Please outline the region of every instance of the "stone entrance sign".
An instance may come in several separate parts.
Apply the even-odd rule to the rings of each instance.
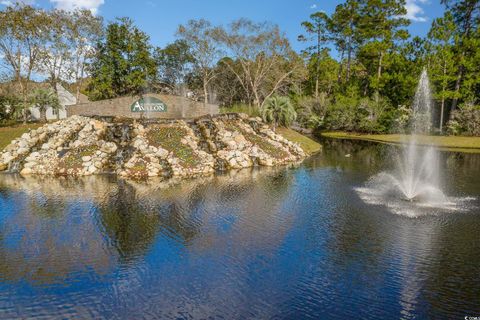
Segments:
[[[139,118],[180,119],[192,119],[207,115],[218,114],[219,110],[218,105],[208,104],[194,101],[184,97],[171,95],[157,94],[149,94],[141,96],[125,96],[112,99],[89,102],[70,106],[66,108],[68,116],[76,115],[89,116],[124,117],[141,119]]]
[[[131,112],[167,112],[167,105],[163,102],[155,97],[151,97],[147,96],[136,101],[130,106]]]

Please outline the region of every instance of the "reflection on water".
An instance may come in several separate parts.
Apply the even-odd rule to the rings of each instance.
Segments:
[[[25,178],[14,175],[0,175],[0,318],[36,317],[41,318],[216,318],[404,318],[452,318],[478,314],[480,302],[480,263],[480,223],[477,210],[412,219],[391,215],[385,207],[364,204],[355,192],[371,175],[389,168],[390,147],[358,142],[328,141],[324,142],[324,153],[311,158],[298,168],[247,170],[193,180],[134,182],[103,176],[79,179]],[[442,153],[445,188],[454,196],[474,197],[478,208],[480,192],[480,155]]]

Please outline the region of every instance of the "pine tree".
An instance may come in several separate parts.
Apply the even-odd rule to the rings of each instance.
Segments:
[[[91,72],[92,78],[88,90],[91,99],[95,100],[112,98],[125,95],[142,93],[148,85],[150,81],[156,74],[156,65],[151,53],[151,47],[149,43],[149,37],[142,31],[135,27],[130,19],[126,18],[121,18],[107,26],[106,35],[106,39],[97,45],[97,53],[92,64],[92,68]]]
[[[452,87],[452,85],[455,81],[455,60],[453,48],[454,42],[454,36],[456,28],[452,14],[450,12],[446,12],[444,17],[435,19],[429,32],[428,37],[432,43],[432,59],[430,69],[431,80],[436,87],[435,93],[435,97],[440,100],[440,118],[439,127],[441,133],[444,125],[445,104],[446,99],[455,98],[455,92]]]
[[[445,5],[447,9],[451,11],[454,21],[457,27],[456,42],[454,48],[458,57],[457,70],[457,76],[455,84],[455,96],[452,100],[450,111],[450,116],[456,108],[459,100],[462,96],[462,84],[467,77],[475,82],[474,78],[476,75],[478,80],[478,68],[471,69],[478,54],[478,39],[480,38],[478,32],[478,27],[480,20],[480,0],[442,0],[441,2]],[[471,95],[467,88],[466,96]],[[470,88],[479,86],[473,86],[470,80]],[[475,74],[473,77],[469,71]]]
[[[363,48],[363,52],[367,59],[376,59],[376,62],[372,61],[369,64],[370,85],[373,90],[378,93],[382,87],[381,79],[385,66],[385,58],[389,50],[391,50],[399,40],[406,40],[408,37],[408,31],[402,27],[409,26],[409,20],[401,17],[406,14],[405,4],[405,0],[360,0],[359,32],[361,37],[367,41],[366,45]]]
[[[320,66],[321,54],[326,43],[330,40],[329,29],[331,23],[330,19],[326,13],[322,12],[317,12],[309,16],[311,20],[302,22],[302,25],[305,29],[308,35],[301,35],[298,37],[299,41],[314,41],[313,45],[308,47],[305,51],[312,57],[315,58],[310,60],[316,61],[315,76],[315,97],[318,98],[319,92]]]
[[[330,29],[335,43],[340,52],[346,51],[347,55],[346,83],[350,80],[352,57],[354,52],[361,43],[362,40],[358,31],[359,16],[358,12],[359,6],[359,2],[356,0],[348,0],[344,3],[340,4],[337,6],[330,22]]]

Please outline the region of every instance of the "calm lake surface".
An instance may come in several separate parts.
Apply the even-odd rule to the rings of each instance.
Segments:
[[[480,155],[441,153],[445,194],[457,197],[473,197],[462,211],[438,212],[417,218],[393,214],[386,206],[365,204],[354,191],[373,175],[394,165],[390,152],[395,147],[359,142],[324,141],[324,153],[313,156],[296,168],[247,170],[214,177],[186,181],[175,184],[128,182],[105,176],[82,179],[56,179],[22,178],[16,175],[0,174],[0,318],[76,319],[207,318],[243,319],[366,319],[462,319],[466,316],[480,316]]]

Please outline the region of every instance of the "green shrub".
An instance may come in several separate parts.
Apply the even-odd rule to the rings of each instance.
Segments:
[[[340,95],[336,97],[335,102],[328,107],[326,111],[325,118],[325,128],[329,130],[336,130],[355,131],[357,128],[357,112],[358,98],[355,96],[346,96]]]
[[[13,121],[21,109],[22,101],[18,96],[11,94],[0,94],[0,125],[7,125]]]
[[[255,117],[260,116],[260,112],[258,108],[254,106],[251,106],[247,104],[234,104],[234,105],[226,107],[221,107],[220,110],[221,113],[243,113],[247,114],[252,117]]]
[[[273,123],[274,131],[278,124],[283,126],[288,127],[296,120],[297,114],[289,98],[280,96],[272,96],[264,102],[264,104],[261,109],[261,113],[262,117],[265,122]]]
[[[412,109],[404,105],[402,105],[398,107],[396,111],[396,115],[392,124],[390,131],[397,132],[404,132],[408,127],[409,126],[412,114]]]
[[[345,96],[339,95],[334,103],[328,106],[326,110],[322,128],[329,130],[336,130],[360,132],[371,133],[385,133],[390,132],[395,122],[397,116],[397,112],[391,105],[388,100],[378,97],[374,99],[366,98],[360,98],[356,95]]]
[[[297,115],[297,120],[302,126],[310,128],[315,129],[322,126],[325,115],[329,102],[326,94],[321,93],[318,98],[301,96],[297,98],[295,104]]]
[[[395,120],[397,114],[388,101],[381,97],[377,97],[373,100],[368,98],[361,99],[358,106],[358,126],[357,130],[360,132],[375,133],[386,133],[390,131]]]
[[[457,110],[453,112],[451,120],[447,123],[447,130],[448,134],[455,135],[480,136],[480,107],[472,104],[465,104],[461,106]]]
[[[57,111],[58,116],[58,110],[62,107],[57,96],[53,90],[47,89],[37,88],[32,94],[30,98],[32,102],[36,105],[40,112],[40,122],[47,122],[46,114],[47,108],[51,108]]]

